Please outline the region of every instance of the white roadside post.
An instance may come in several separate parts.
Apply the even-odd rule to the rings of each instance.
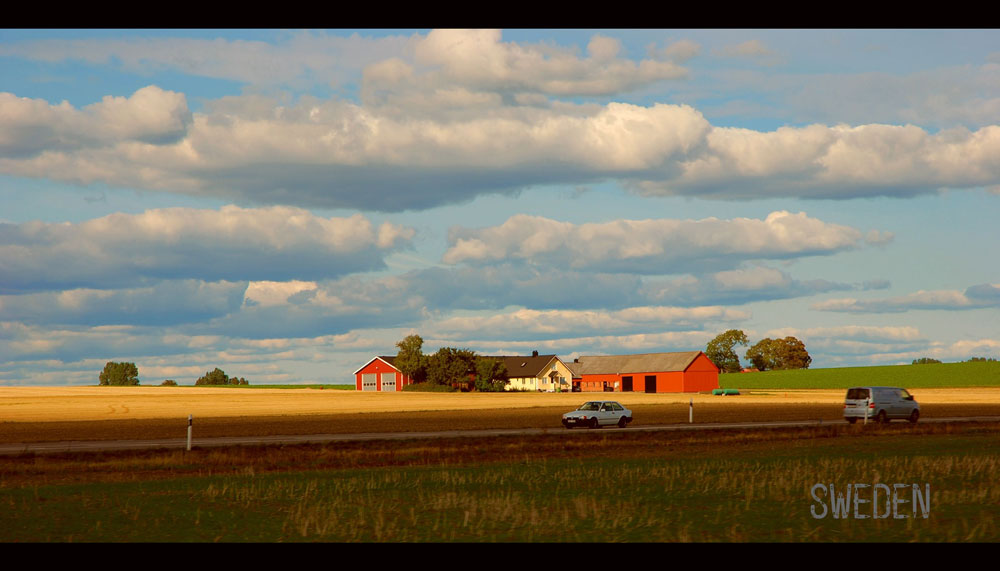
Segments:
[[[192,444],[192,433],[193,415],[189,414],[188,422],[187,435],[187,443],[186,450],[191,452]]]
[[[866,400],[865,405],[865,411],[864,424],[867,424],[870,405],[871,403],[871,399],[870,394],[869,396]]]
[[[689,423],[693,423],[693,396],[690,400],[689,405]]]

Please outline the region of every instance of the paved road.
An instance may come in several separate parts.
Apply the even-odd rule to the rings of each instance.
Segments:
[[[197,448],[247,445],[321,443],[344,441],[395,440],[402,439],[500,436],[558,434],[600,434],[651,431],[671,431],[725,429],[746,429],[784,427],[802,427],[826,425],[842,425],[843,421],[781,421],[746,423],[724,423],[649,425],[639,425],[621,429],[616,427],[593,430],[582,428],[570,430],[559,428],[462,430],[427,432],[393,432],[340,434],[284,435],[245,437],[193,438],[192,445]],[[185,449],[186,437],[175,439],[91,441],[72,441],[0,444],[0,457],[28,453],[48,453],[156,449]],[[923,418],[920,423],[967,422],[1000,422],[1000,415],[971,417]]]

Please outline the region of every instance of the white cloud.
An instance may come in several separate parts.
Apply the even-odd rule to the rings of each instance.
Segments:
[[[0,295],[0,314],[5,319],[34,324],[89,325],[157,325],[180,324],[222,316],[238,309],[247,288],[246,282],[222,282],[209,283],[197,280],[167,280],[148,287],[108,290],[80,288],[55,292],[47,292],[16,295]]]
[[[685,77],[688,71],[669,60],[649,58],[636,62],[618,57],[621,50],[620,41],[600,34],[592,37],[587,47],[588,58],[581,58],[571,50],[542,45],[536,46],[502,42],[501,30],[468,30],[446,29],[434,30],[415,44],[415,61],[422,66],[430,66],[440,70],[450,83],[488,90],[516,91],[533,91],[556,95],[603,95],[617,93],[657,81]],[[440,81],[439,74],[432,74],[428,77],[437,85]]]
[[[511,192],[530,185],[552,183],[575,184],[616,179],[642,194],[748,199],[772,197],[839,198],[882,195],[905,197],[946,188],[992,187],[1000,182],[1000,125],[972,131],[960,127],[932,134],[916,126],[877,125],[784,127],[772,132],[711,126],[699,111],[685,105],[567,104],[506,104],[502,95],[455,85],[417,93],[419,108],[396,109],[303,97],[293,103],[256,95],[229,97],[206,103],[204,113],[189,114],[182,95],[147,86],[128,98],[111,98],[84,109],[3,95],[0,105],[7,110],[0,123],[0,173],[86,184],[96,183],[238,199],[253,202],[398,211],[463,201],[482,193]]]
[[[913,310],[961,310],[1000,307],[1000,284],[982,284],[967,288],[965,292],[954,290],[938,290],[928,291],[922,290],[906,295],[887,298],[863,300],[852,298],[831,299],[813,304],[812,309],[823,311],[857,313],[874,313],[903,312]]]
[[[731,322],[749,319],[749,312],[729,309],[717,306],[688,308],[647,306],[643,307],[632,307],[615,311],[589,310],[534,310],[525,308],[482,316],[460,316],[441,319],[426,324],[430,335],[464,339],[470,336],[487,337],[495,339],[516,339],[574,335],[582,337],[599,333],[634,332],[638,331],[661,332],[665,330],[700,329],[707,323]]]
[[[347,218],[323,218],[298,208],[280,206],[250,210],[230,205],[217,210],[178,208],[148,210],[141,214],[117,213],[75,224],[34,222],[0,225],[0,292],[15,292],[42,289],[66,289],[75,287],[110,288],[132,285],[147,279],[262,280],[315,279],[383,268],[383,257],[395,249],[407,247],[415,231],[384,222],[378,229],[360,213]]]
[[[183,94],[149,86],[138,90],[130,97],[105,96],[102,101],[78,110],[64,101],[56,106],[42,100],[21,98],[9,93],[0,92],[0,157],[29,157],[47,150],[65,151],[89,147],[112,145],[123,142],[143,142],[153,144],[174,142],[184,136],[192,120]]]
[[[764,220],[741,218],[726,220],[711,218],[700,220],[621,220],[604,223],[572,224],[531,215],[515,215],[499,226],[482,229],[452,228],[449,233],[450,247],[443,257],[445,263],[491,263],[502,260],[519,260],[535,265],[565,266],[576,270],[625,271],[642,274],[660,274],[683,273],[692,268],[727,267],[748,259],[775,259],[828,254],[855,248],[861,240],[861,233],[853,228],[824,222],[801,213],[778,211],[770,214]],[[717,278],[723,283],[737,276],[724,274]]]

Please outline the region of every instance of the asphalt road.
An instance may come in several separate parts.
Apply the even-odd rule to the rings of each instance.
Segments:
[[[835,424],[842,425],[844,421],[780,421],[745,423],[722,423],[651,425],[630,426],[626,428],[608,427],[596,430],[581,428],[569,430],[562,428],[553,428],[464,430],[426,432],[389,432],[342,434],[281,435],[249,437],[192,438],[192,447],[199,448],[250,445],[318,443],[334,442],[430,438],[443,438],[561,434],[592,434],[623,433],[645,431],[672,431],[726,429],[750,429],[784,427],[805,427]],[[185,449],[187,437],[174,439],[90,441],[71,441],[0,444],[0,457],[27,453],[42,454],[46,453],[89,452],[156,449]],[[920,423],[965,422],[1000,422],[1000,416],[980,416],[974,417],[924,418]]]

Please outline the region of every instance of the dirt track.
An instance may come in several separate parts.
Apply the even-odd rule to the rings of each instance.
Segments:
[[[497,394],[469,393],[447,394],[417,393],[375,394],[349,391],[302,389],[217,389],[197,387],[56,387],[34,388],[0,387],[0,442],[34,442],[64,440],[96,440],[142,438],[180,438],[185,435],[188,414],[194,415],[196,434],[200,437],[500,428],[560,428],[559,416],[588,399],[613,398],[633,409],[638,424],[680,423],[688,420],[689,401],[694,400],[695,422],[720,422],[786,420],[841,420],[843,393],[838,390],[758,391],[738,396],[627,393]],[[1000,388],[974,389],[922,389],[914,392],[926,417],[1000,415]]]

